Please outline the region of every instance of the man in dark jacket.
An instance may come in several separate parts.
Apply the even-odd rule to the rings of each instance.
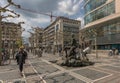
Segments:
[[[18,54],[17,55],[17,59],[19,66],[20,74],[23,75],[22,73],[23,69],[23,64],[24,64],[27,57],[27,52],[23,50],[25,49],[21,47],[19,50]]]

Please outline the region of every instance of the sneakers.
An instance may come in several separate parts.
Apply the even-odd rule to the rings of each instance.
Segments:
[[[20,74],[23,78],[23,73],[21,72],[20,73]]]

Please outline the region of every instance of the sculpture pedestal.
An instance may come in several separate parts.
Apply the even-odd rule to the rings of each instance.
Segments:
[[[55,62],[57,65],[71,67],[82,67],[87,66],[94,65],[94,62],[93,62],[86,60],[82,60],[78,59],[80,60],[75,59],[71,59],[69,60],[66,58],[62,59],[64,58],[62,58],[60,59]]]

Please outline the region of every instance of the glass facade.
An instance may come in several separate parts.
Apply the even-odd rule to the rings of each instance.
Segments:
[[[89,0],[84,0],[84,2],[87,2]]]
[[[84,32],[84,35],[87,41],[88,40],[92,40],[93,42],[93,48],[95,44],[95,37],[97,38],[97,45],[98,49],[107,50],[115,48],[119,50],[120,53],[120,21],[117,17],[116,19],[107,21],[103,23],[97,24],[99,25],[94,25],[94,27],[88,27],[84,30],[83,28],[83,32],[81,31],[83,34]],[[100,19],[115,13],[115,0],[111,0],[111,1],[107,3],[108,0],[85,0],[86,3],[84,7],[85,11],[85,15],[84,19],[85,25],[89,23],[93,22]],[[95,34],[96,33],[97,33],[97,36],[95,36]],[[95,32],[94,34],[94,29],[95,31]],[[91,32],[92,30],[93,32]]]
[[[95,27],[87,28],[82,31],[81,31],[87,40],[92,40],[93,42],[93,47],[95,43],[95,39],[94,32],[91,31],[94,30],[97,34],[97,43],[98,49],[102,49],[102,50],[106,49],[107,50],[115,48],[119,49],[120,52],[120,20],[117,20],[115,21],[108,23],[110,22],[103,23],[103,25],[100,25],[99,27],[99,25]]]
[[[103,35],[99,37],[98,35],[98,37],[97,41],[98,40],[97,44],[98,42],[98,45],[105,44],[113,44],[117,42],[120,42],[120,22],[118,21],[110,24],[108,24],[104,25],[106,26],[101,26],[102,29],[103,27]]]
[[[87,13],[100,6],[106,2],[108,0],[91,0],[87,1],[89,0],[85,0],[85,2],[89,1],[88,2],[85,6],[85,13]]]
[[[115,1],[113,1],[107,4],[108,4],[90,13],[88,15],[85,16],[84,20],[85,20],[85,25],[89,23],[102,18],[106,16],[108,16],[114,13],[115,13]],[[103,0],[98,0],[98,1],[103,1]],[[105,0],[104,1],[105,1]],[[86,10],[87,11],[87,10]],[[89,10],[88,11],[89,11]]]
[[[74,27],[76,26],[71,27],[73,26],[68,26],[64,25],[63,30],[65,32],[78,33],[79,33],[79,27]]]
[[[98,49],[106,49],[107,50],[115,48],[119,50],[120,52],[120,42],[119,44],[120,40],[120,33],[115,33],[117,34],[106,35],[103,37],[98,37],[97,39],[98,43],[97,41],[98,47]]]
[[[120,33],[120,22],[115,22],[108,25],[104,26],[103,25],[104,35],[109,35],[113,34]]]

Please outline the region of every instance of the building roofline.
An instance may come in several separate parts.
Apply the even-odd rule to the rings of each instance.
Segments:
[[[63,16],[60,16],[56,18],[55,21],[54,21],[43,30],[45,30],[57,22],[58,20],[62,19],[65,20],[63,19],[67,20],[76,21],[81,22],[81,21],[68,18]]]
[[[5,24],[3,23],[8,24],[17,25],[19,25],[13,22],[8,22],[2,21],[1,24]]]

